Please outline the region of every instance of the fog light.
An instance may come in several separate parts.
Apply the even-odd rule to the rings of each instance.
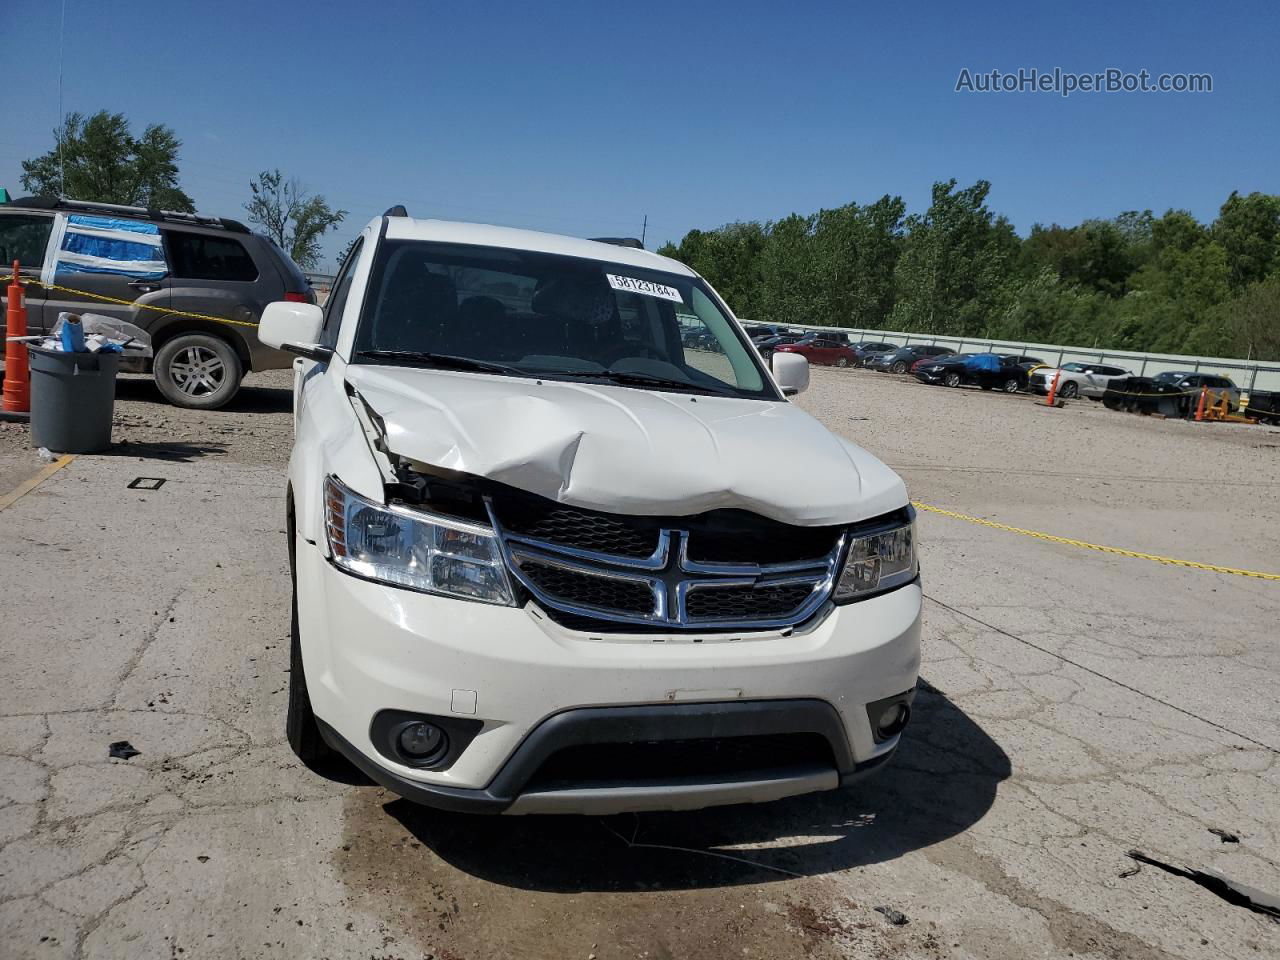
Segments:
[[[883,739],[887,739],[901,733],[908,721],[910,714],[910,709],[907,703],[899,701],[888,705],[881,713],[878,722],[878,734]]]
[[[397,742],[400,750],[414,762],[421,763],[443,754],[447,748],[447,736],[443,730],[431,724],[415,720],[405,725],[398,734]]]

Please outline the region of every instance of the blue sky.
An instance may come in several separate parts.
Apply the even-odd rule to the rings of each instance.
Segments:
[[[881,3],[576,3],[382,2],[374,4],[174,0],[141,8],[67,0],[64,109],[123,111],[136,124],[166,122],[182,137],[181,184],[205,212],[239,217],[254,172],[276,166],[350,211],[349,222],[327,244],[332,254],[369,218],[400,201],[415,215],[491,222],[580,235],[637,234],[647,213],[649,246],[736,219],[768,219],[896,193],[921,211],[935,179],[991,180],[990,204],[1024,232],[1035,222],[1072,223],[1129,209],[1185,208],[1208,221],[1231,190],[1280,192],[1280,73],[1273,45],[1280,34],[1280,7],[1272,2]],[[59,1],[6,0],[3,69],[7,121],[0,130],[0,185],[17,192],[21,160],[49,149],[57,116]],[[1083,73],[1106,69],[1212,73],[1212,94],[966,94],[953,92],[959,72],[1055,67]]]

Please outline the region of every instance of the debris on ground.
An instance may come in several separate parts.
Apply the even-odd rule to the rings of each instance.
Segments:
[[[900,926],[908,924],[909,920],[905,914],[893,908],[885,906],[876,906],[874,910],[882,914],[891,925]]]
[[[58,459],[58,455],[53,453],[48,447],[40,447],[37,452],[40,460],[47,463],[52,463]]]
[[[132,746],[130,742],[125,740],[114,742],[109,745],[109,757],[117,759],[127,760],[134,756],[138,756],[141,752]]]
[[[1137,861],[1193,881],[1229,903],[1280,919],[1280,898],[1244,884],[1234,881],[1217,871],[1178,867],[1151,857],[1137,850],[1130,850],[1127,855]]]
[[[1208,828],[1208,832],[1219,837],[1222,843],[1229,843],[1238,844],[1241,838],[1235,833],[1217,828]]]

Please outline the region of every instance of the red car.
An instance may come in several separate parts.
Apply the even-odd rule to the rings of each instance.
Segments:
[[[804,356],[811,364],[832,365],[839,367],[853,366],[858,356],[847,343],[815,336],[792,344],[782,344],[773,348],[775,352],[795,353]]]

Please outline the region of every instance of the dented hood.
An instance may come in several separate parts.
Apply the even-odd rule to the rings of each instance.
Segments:
[[[740,508],[786,523],[810,526],[855,522],[906,506],[906,488],[898,476],[866,451],[836,436],[791,403],[659,392],[606,385],[531,380],[483,374],[352,364],[346,378],[385,423],[387,449],[405,458],[484,477],[573,506],[622,514],[687,516],[719,508]]]

